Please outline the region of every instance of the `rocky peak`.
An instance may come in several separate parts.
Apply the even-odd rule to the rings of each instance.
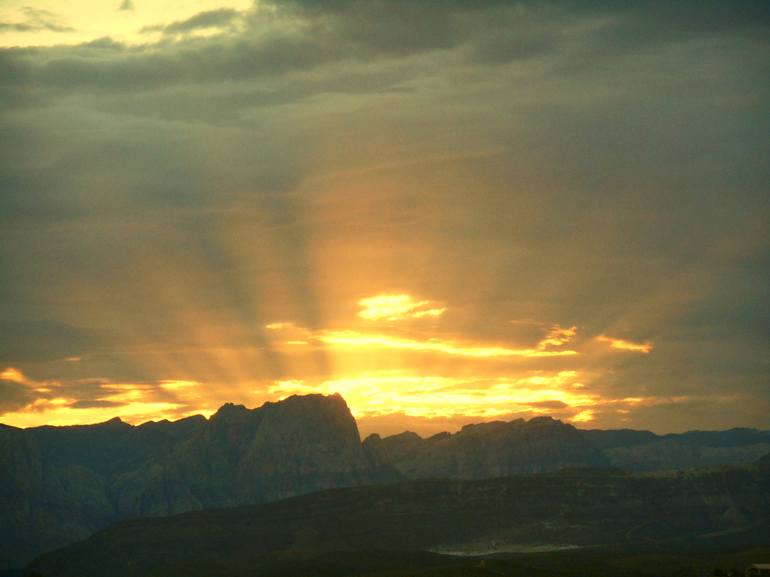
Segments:
[[[221,406],[211,418],[211,421],[217,421],[242,418],[247,416],[251,411],[241,404],[236,404],[228,402]]]
[[[530,419],[527,423],[530,427],[537,426],[539,427],[544,426],[548,426],[557,424],[563,426],[571,426],[564,423],[561,420],[555,419],[549,416],[540,416]]]

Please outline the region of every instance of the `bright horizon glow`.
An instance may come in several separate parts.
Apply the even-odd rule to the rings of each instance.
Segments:
[[[573,356],[579,353],[573,350],[547,351],[538,348],[534,349],[528,348],[520,349],[498,346],[463,345],[450,341],[436,339],[420,340],[388,336],[383,334],[366,334],[353,331],[332,331],[321,336],[320,340],[326,344],[335,347],[389,348],[421,352],[429,352],[460,356],[479,358],[512,357],[526,357],[531,358],[544,357]]]
[[[380,320],[393,321],[409,319],[418,319],[428,317],[439,317],[446,311],[446,307],[440,307],[431,301],[425,300],[417,301],[411,296],[407,294],[383,294],[359,300],[360,310],[357,315],[363,319],[375,321]]]
[[[26,385],[41,395],[23,411],[10,411],[1,416],[3,421],[13,426],[64,425],[103,421],[116,416],[135,424],[150,420],[171,419],[197,414],[210,415],[222,402],[241,399],[247,387],[252,388],[252,406],[294,394],[342,394],[356,418],[382,417],[395,414],[430,420],[442,418],[487,420],[512,415],[538,415],[554,413],[564,420],[583,423],[594,421],[597,407],[613,405],[616,401],[605,399],[589,387],[594,376],[574,369],[547,370],[508,365],[510,359],[544,362],[550,359],[574,359],[581,355],[576,342],[579,327],[554,324],[542,329],[543,335],[533,346],[515,347],[483,342],[463,342],[440,337],[440,327],[431,330],[436,336],[407,336],[386,331],[371,332],[354,329],[312,330],[286,319],[263,325],[277,352],[296,363],[321,351],[332,359],[337,372],[326,379],[284,378],[265,385],[248,385],[243,357],[249,349],[214,346],[184,353],[190,361],[202,354],[233,375],[236,399],[213,399],[205,393],[205,382],[190,378],[175,378],[146,383],[97,382],[100,394],[92,401],[79,401],[76,392],[68,393],[68,386],[58,381],[36,383],[16,367],[7,367],[0,375],[1,379]],[[438,321],[447,308],[409,294],[381,294],[359,300],[358,318],[364,323],[432,317]],[[359,372],[360,362],[353,361],[364,351],[376,355],[399,350],[415,356],[396,359],[402,368]],[[461,375],[431,374],[427,359],[437,355],[463,360]],[[595,340],[638,352],[642,346],[599,335]],[[617,410],[649,403],[651,399],[627,398]],[[215,330],[201,339],[216,343],[220,338]],[[500,361],[505,365],[489,371]]]
[[[353,377],[328,380],[317,385],[309,384],[301,380],[278,381],[268,390],[282,398],[295,394],[321,393],[326,394],[338,393],[346,399],[355,417],[381,416],[395,412],[410,416],[431,418],[461,415],[486,419],[517,413],[547,414],[556,404],[562,403],[566,407],[580,407],[594,405],[596,397],[574,386],[580,379],[574,371],[563,371],[559,373],[537,374],[517,379],[499,378],[476,381],[470,379],[402,374],[365,374]]]

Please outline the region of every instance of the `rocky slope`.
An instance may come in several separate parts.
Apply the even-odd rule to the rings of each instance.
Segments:
[[[115,419],[98,425],[70,427],[44,427],[24,430],[3,426],[0,430],[0,568],[18,566],[38,553],[88,536],[95,530],[121,518],[172,514],[201,508],[263,502],[322,489],[378,482],[394,478],[392,473],[374,468],[364,453],[355,421],[341,396],[312,395],[292,398],[251,410],[228,403],[209,419],[194,417],[176,422],[149,423],[134,427]]]
[[[526,421],[520,419],[509,422],[495,422],[465,426],[455,434],[443,433],[424,439],[410,432],[383,438],[373,434],[364,441],[364,447],[374,460],[392,466],[409,479],[430,478],[482,479],[525,473],[535,473],[573,467],[609,467],[609,460],[571,425],[546,417],[539,417]]]
[[[422,480],[384,486],[351,488],[317,493],[264,505],[188,513],[178,516],[124,521],[98,533],[85,541],[42,556],[30,567],[44,577],[134,576],[265,575],[277,555],[287,558],[333,551],[418,550],[472,554],[517,551],[524,546],[610,546],[646,550],[675,546],[680,550],[695,543],[708,549],[723,535],[751,544],[753,536],[767,537],[770,518],[770,471],[766,466],[660,475],[634,475],[608,471],[571,471],[479,481]],[[335,573],[304,570],[301,574],[330,575]]]
[[[580,431],[581,435],[594,446],[601,450],[611,465],[632,471],[650,471],[666,469],[680,469],[729,465],[738,465],[752,462],[764,455],[770,453],[770,432],[746,428],[735,428],[724,431],[695,431],[679,434],[656,435],[650,431],[620,430],[588,430]]]

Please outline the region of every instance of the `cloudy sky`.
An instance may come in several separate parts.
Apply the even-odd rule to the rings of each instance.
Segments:
[[[770,424],[770,6],[766,1],[550,1],[372,0],[288,1],[140,0],[5,0],[0,12],[0,421],[17,426],[98,422],[116,415],[133,422],[211,412],[227,400],[252,406],[300,392],[341,392],[366,432],[411,429],[427,434],[477,421],[549,414],[584,427],[635,427],[662,432]]]

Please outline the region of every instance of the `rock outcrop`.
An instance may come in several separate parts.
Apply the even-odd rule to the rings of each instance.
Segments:
[[[393,467],[409,479],[431,478],[481,479],[512,475],[543,472],[575,467],[609,467],[608,459],[572,426],[548,417],[538,417],[527,421],[520,419],[509,422],[495,422],[465,426],[456,434],[443,433],[424,439],[410,432],[384,438],[372,434],[364,442],[364,448],[379,462]]]
[[[310,395],[290,398],[251,410],[239,405],[226,404],[210,419],[194,417],[175,422],[154,422],[135,427],[116,419],[98,425],[69,427],[43,427],[23,430],[2,425],[0,432],[0,567],[20,566],[36,554],[86,537],[96,530],[122,518],[167,515],[197,509],[264,502],[323,489],[373,483],[393,478],[393,473],[375,468],[363,451],[356,424],[342,396]]]
[[[677,434],[657,435],[649,431],[621,430],[585,430],[580,433],[592,444],[601,450],[613,466],[632,471],[651,471],[667,469],[682,469],[747,464],[770,452],[770,432],[747,428],[735,428],[723,431],[693,431]]]

